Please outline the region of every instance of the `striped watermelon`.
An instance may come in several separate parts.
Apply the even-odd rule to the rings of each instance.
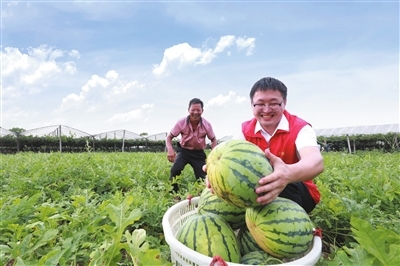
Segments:
[[[244,226],[242,226],[238,232],[237,236],[239,244],[241,255],[243,256],[249,253],[256,251],[261,251],[266,252],[260,247],[259,247],[257,243],[251,234],[249,230],[245,224]]]
[[[238,263],[240,259],[240,251],[236,236],[233,230],[225,220],[216,214],[210,213],[198,214],[190,216],[178,230],[176,237],[178,241],[190,248],[204,255],[211,257],[218,255],[223,259],[228,262]]]
[[[281,264],[284,262],[283,261],[272,256],[266,252],[264,251],[253,251],[243,256],[240,260],[240,264],[255,265],[274,265]]]
[[[240,207],[233,205],[227,203],[214,194],[206,187],[202,192],[200,196],[198,208],[198,214],[206,213],[210,212],[218,215],[224,219],[232,228],[234,230],[238,229],[245,224],[245,209]]]
[[[272,167],[262,150],[254,144],[245,140],[230,140],[219,144],[210,152],[206,162],[208,179],[215,194],[228,203],[244,208],[257,206],[261,205],[255,201],[258,196],[255,192],[255,188],[258,187],[258,182],[260,178],[272,173]]]
[[[279,197],[272,202],[266,205],[246,209],[246,224],[252,236],[261,248],[273,256],[279,258],[296,258],[302,256],[311,247],[313,239],[313,224],[308,215],[300,205],[288,199]]]

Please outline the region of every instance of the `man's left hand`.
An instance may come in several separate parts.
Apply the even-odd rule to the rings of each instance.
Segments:
[[[283,191],[286,186],[290,181],[290,171],[288,166],[278,157],[274,155],[267,149],[265,152],[266,157],[270,162],[273,168],[274,169],[272,173],[264,177],[259,180],[259,187],[256,188],[256,192],[259,196],[256,201],[261,204],[267,204],[271,202]]]

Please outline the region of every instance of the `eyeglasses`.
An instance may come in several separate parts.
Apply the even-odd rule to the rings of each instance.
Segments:
[[[282,104],[284,100],[283,100],[279,103],[262,104],[261,103],[259,104],[253,104],[253,106],[256,110],[261,111],[265,109],[267,107],[272,110],[277,110]]]

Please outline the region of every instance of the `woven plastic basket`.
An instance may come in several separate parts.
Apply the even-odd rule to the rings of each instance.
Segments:
[[[189,217],[197,213],[199,197],[195,197],[190,200],[184,200],[170,207],[164,215],[162,222],[163,229],[166,241],[170,247],[171,255],[171,260],[174,265],[208,265],[212,262],[213,258],[201,254],[187,247],[177,240],[175,236],[178,230]],[[303,257],[297,260],[277,265],[315,265],[319,259],[322,251],[322,242],[320,236],[314,236],[312,249]],[[244,266],[246,265],[227,262],[228,265],[233,266]]]

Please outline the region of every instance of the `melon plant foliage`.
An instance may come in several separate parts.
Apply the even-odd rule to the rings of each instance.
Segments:
[[[351,222],[351,229],[354,234],[354,237],[361,245],[352,242],[352,248],[344,247],[337,251],[336,255],[331,262],[332,264],[351,265],[400,265],[400,236],[393,231],[378,225],[377,228],[373,228],[368,222],[356,217],[352,217]]]
[[[164,240],[161,221],[166,210],[174,204],[169,179],[170,164],[165,157],[165,153],[104,153],[86,151],[81,153],[19,153],[11,155],[0,154],[0,206],[1,210],[0,229],[0,265],[87,265],[91,259],[100,258],[97,254],[102,254],[103,265],[118,253],[123,255],[117,265],[171,265],[169,247]],[[386,153],[376,151],[362,152],[357,150],[353,155],[346,152],[324,152],[325,171],[315,179],[323,198],[310,216],[316,227],[322,229],[323,253],[317,266],[336,265],[400,265],[399,243],[400,235],[398,206],[400,206],[400,152]],[[181,190],[178,195],[185,199],[188,195],[198,196],[204,188],[204,184],[196,182],[191,167],[186,167],[179,179]],[[136,208],[142,212],[139,219],[129,219],[130,215]],[[120,222],[111,213],[115,211],[119,214]],[[115,247],[124,248],[115,253]],[[127,221],[129,225],[122,230]]]

